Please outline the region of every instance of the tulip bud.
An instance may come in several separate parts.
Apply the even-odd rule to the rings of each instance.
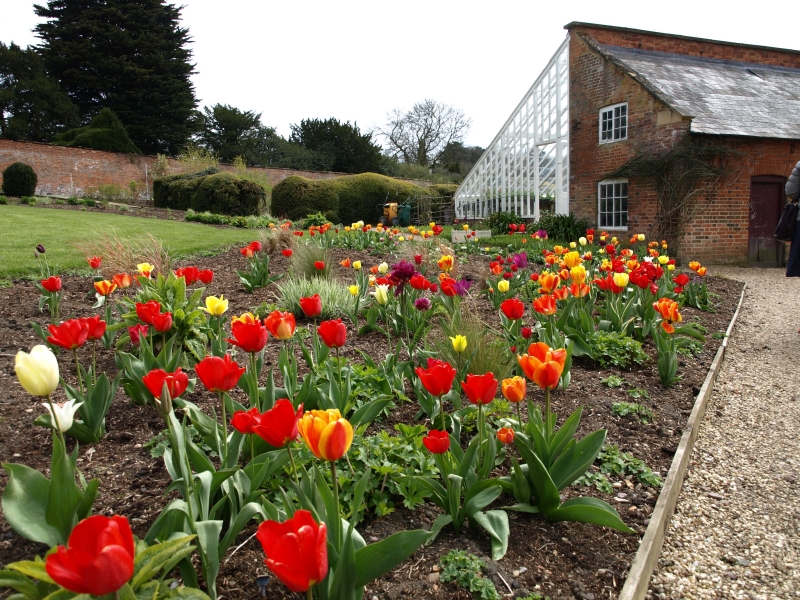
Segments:
[[[388,263],[384,262],[382,262],[378,267],[378,269],[379,273],[384,274],[388,272],[389,268]]]
[[[362,266],[362,265],[361,261],[354,261],[352,264],[352,268],[355,270],[361,270]]]
[[[381,305],[385,305],[388,303],[389,299],[388,291],[389,287],[388,285],[375,285],[376,289],[372,294],[377,302]]]
[[[41,403],[51,413],[51,420],[53,427],[63,433],[67,431],[72,427],[74,420],[74,414],[84,402],[75,403],[75,398],[62,404],[55,404],[51,407],[50,403]]]
[[[464,352],[467,348],[468,342],[466,337],[462,335],[456,335],[455,337],[451,337],[450,339],[452,343],[453,349],[455,352],[460,353]]]
[[[508,281],[506,280],[502,280],[497,283],[497,288],[500,293],[505,293],[509,291],[510,285]]]
[[[47,397],[59,386],[59,369],[57,359],[50,349],[43,345],[35,345],[29,354],[22,351],[18,352],[15,359],[15,370],[18,378],[24,389],[34,396]]]
[[[348,289],[351,295],[356,296],[359,294],[359,286],[357,285],[349,285]]]

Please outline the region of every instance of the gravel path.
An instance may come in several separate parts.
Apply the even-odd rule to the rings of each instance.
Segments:
[[[707,412],[698,435],[684,483],[650,590],[651,599],[731,598],[775,600],[800,597],[800,333],[800,279],[785,278],[783,269],[714,268],[714,273],[747,282],[746,295]]]

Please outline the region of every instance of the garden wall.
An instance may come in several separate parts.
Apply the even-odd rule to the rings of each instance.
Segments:
[[[583,37],[588,37],[600,44],[794,67],[800,67],[800,53],[783,52],[738,44],[727,44],[618,28],[604,28],[574,23],[567,26],[570,31],[570,208],[577,215],[597,224],[598,214],[598,183],[643,149],[661,151],[669,148],[689,131],[690,120],[672,111],[641,86],[637,81],[594,51]],[[800,157],[800,142],[789,140],[739,137],[719,139],[741,153],[731,161],[733,176],[719,188],[714,198],[700,200],[703,204],[694,222],[689,226],[681,244],[680,253],[684,257],[712,263],[743,263],[747,261],[750,193],[750,178],[759,175],[788,176]],[[629,224],[627,232],[648,232],[656,209],[656,195],[651,185],[633,178],[629,180]],[[628,102],[628,139],[610,144],[598,144],[599,108],[622,102]]]
[[[148,188],[152,191],[152,177],[149,173],[156,158],[151,156],[131,155],[80,148],[71,148],[40,143],[15,141],[0,139],[0,172],[12,163],[20,161],[31,165],[38,175],[37,195],[80,196],[88,189],[111,184],[127,189],[131,181],[137,182],[139,190],[144,190],[147,177]],[[273,186],[290,175],[299,175],[308,179],[325,179],[341,176],[343,173],[303,171],[274,168],[255,168],[251,170],[264,172]],[[170,167],[176,172],[180,172],[180,162],[169,159]],[[220,165],[222,170],[234,170],[230,165]],[[139,198],[143,200],[147,197],[142,193]]]

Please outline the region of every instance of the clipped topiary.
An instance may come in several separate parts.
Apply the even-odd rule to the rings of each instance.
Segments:
[[[235,216],[259,215],[266,202],[266,190],[260,185],[252,181],[242,179],[235,175],[213,167],[193,174],[175,175],[159,178],[154,181],[154,203],[155,207],[183,210],[191,209],[196,211]]]
[[[209,176],[221,172],[217,167],[212,167],[195,173],[171,175],[155,179],[153,183],[153,194],[154,206],[161,208],[169,208],[179,210],[186,210],[192,207],[193,196],[204,179]]]
[[[105,108],[86,126],[69,130],[54,137],[52,144],[73,147],[81,147],[113,152],[122,152],[132,154],[140,154],[139,150],[131,140],[124,125],[112,110]]]
[[[38,178],[33,168],[27,164],[20,162],[15,162],[7,167],[2,174],[3,181],[2,185],[3,191],[6,195],[16,197],[34,196]]]

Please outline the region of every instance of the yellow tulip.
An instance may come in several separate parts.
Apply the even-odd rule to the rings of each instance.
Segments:
[[[379,273],[384,274],[388,272],[389,268],[388,263],[384,262],[383,262],[379,264],[378,269]]]
[[[674,271],[675,269],[675,265],[673,264],[670,264],[666,266],[669,271]]]
[[[359,294],[359,286],[357,285],[349,285],[348,289],[351,295],[356,296]]]
[[[463,353],[466,349],[468,344],[466,336],[461,335],[457,335],[454,337],[450,337],[452,344],[453,350],[458,353]]]
[[[626,288],[629,282],[629,277],[628,273],[614,273],[613,278],[614,283],[619,287],[622,288]]]
[[[663,265],[667,264],[669,261],[669,257],[666,255],[659,255],[657,259],[660,264]]]
[[[579,252],[575,251],[571,251],[563,255],[563,259],[566,267],[570,269],[582,263],[584,261],[581,257]]]
[[[576,242],[572,241],[574,242],[570,242],[570,245],[569,243],[571,249],[575,249],[577,246]]]
[[[149,275],[155,268],[152,264],[146,263],[140,263],[136,265],[137,269],[140,274]]]
[[[637,236],[637,240],[641,242],[644,241],[645,241],[645,234],[638,234]]]
[[[500,280],[497,284],[497,288],[499,292],[504,293],[508,292],[510,285],[508,281],[506,280]]]
[[[573,283],[579,285],[584,284],[588,273],[582,264],[574,267],[570,270],[570,276]]]
[[[386,305],[389,300],[389,296],[388,292],[389,286],[387,285],[376,285],[375,290],[372,294],[377,302],[381,305]]]
[[[43,345],[35,345],[29,354],[19,350],[15,358],[15,369],[18,380],[26,391],[35,396],[47,397],[59,386],[59,369],[57,359],[51,350]]]
[[[468,224],[464,224],[463,223],[462,228],[464,231],[468,231],[469,230],[469,226]]]
[[[585,246],[587,243],[587,239],[584,237],[580,237],[579,239],[579,243],[581,246]]]
[[[206,307],[205,311],[211,315],[216,316],[220,316],[226,312],[228,308],[229,303],[228,299],[224,299],[224,295],[220,295],[220,297],[210,296],[206,297],[205,302]]]
[[[354,261],[352,264],[352,268],[355,270],[361,270],[362,266],[362,265],[361,261]]]

